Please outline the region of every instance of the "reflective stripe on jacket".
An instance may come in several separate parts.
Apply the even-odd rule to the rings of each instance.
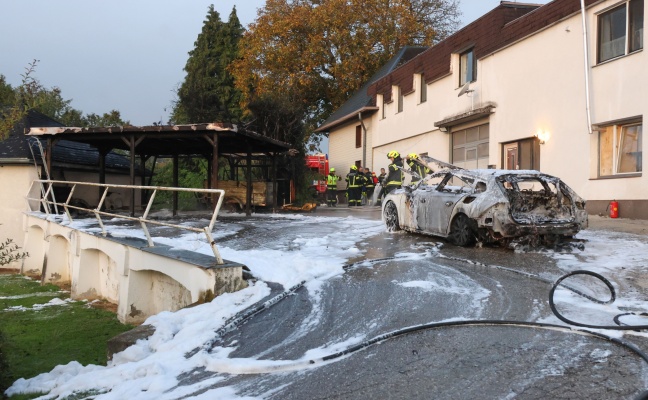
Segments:
[[[332,188],[336,188],[338,179],[342,179],[338,176],[334,175],[327,175],[327,187]]]
[[[346,179],[345,179],[348,184],[348,187],[351,188],[361,187],[364,181],[364,177],[355,172],[354,172],[347,174]]]
[[[386,181],[387,181],[386,185],[402,185],[404,175],[401,169],[403,165],[401,159],[397,159],[394,163],[391,164],[387,167],[389,172]]]

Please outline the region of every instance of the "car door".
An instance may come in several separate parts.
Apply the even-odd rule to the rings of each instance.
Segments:
[[[449,173],[443,181],[435,189],[426,200],[426,208],[427,210],[425,231],[431,234],[443,236],[447,236],[451,220],[454,215],[454,211],[458,202],[474,191],[470,183],[465,181],[461,178]]]

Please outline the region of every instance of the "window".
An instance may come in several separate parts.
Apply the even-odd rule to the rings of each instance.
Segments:
[[[385,119],[386,117],[386,104],[384,94],[382,97],[382,110],[381,108],[382,115],[382,119]]]
[[[474,56],[473,49],[470,49],[460,55],[460,77],[459,86],[462,86],[468,83],[475,81],[476,77],[476,64]]]
[[[643,21],[644,9],[643,0],[631,0],[598,16],[598,53],[597,58],[599,63],[605,61],[639,50],[643,48]]]
[[[397,112],[399,113],[403,111],[403,95],[402,91],[400,87],[397,87],[398,102],[397,107]]]
[[[356,148],[360,148],[362,145],[362,130],[361,125],[357,125],[356,128]]]
[[[642,172],[642,126],[641,122],[600,127],[599,138],[599,176],[612,176]]]
[[[423,74],[421,74],[420,77],[420,103],[423,103],[427,101],[427,83],[425,82],[425,78]]]

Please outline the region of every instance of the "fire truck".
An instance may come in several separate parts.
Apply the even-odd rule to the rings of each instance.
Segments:
[[[323,198],[325,194],[327,187],[327,183],[325,179],[326,176],[329,172],[329,165],[328,156],[325,154],[315,154],[313,155],[307,155],[305,158],[305,162],[308,169],[312,171],[316,174],[318,179],[314,179],[311,187],[313,187],[315,191],[316,196]]]

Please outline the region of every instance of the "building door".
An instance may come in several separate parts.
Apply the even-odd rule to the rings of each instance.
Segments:
[[[518,158],[518,143],[517,142],[510,144],[504,144],[504,154],[505,158],[504,169],[515,170],[519,169]]]
[[[502,164],[504,169],[540,170],[540,141],[536,137],[502,144]]]

